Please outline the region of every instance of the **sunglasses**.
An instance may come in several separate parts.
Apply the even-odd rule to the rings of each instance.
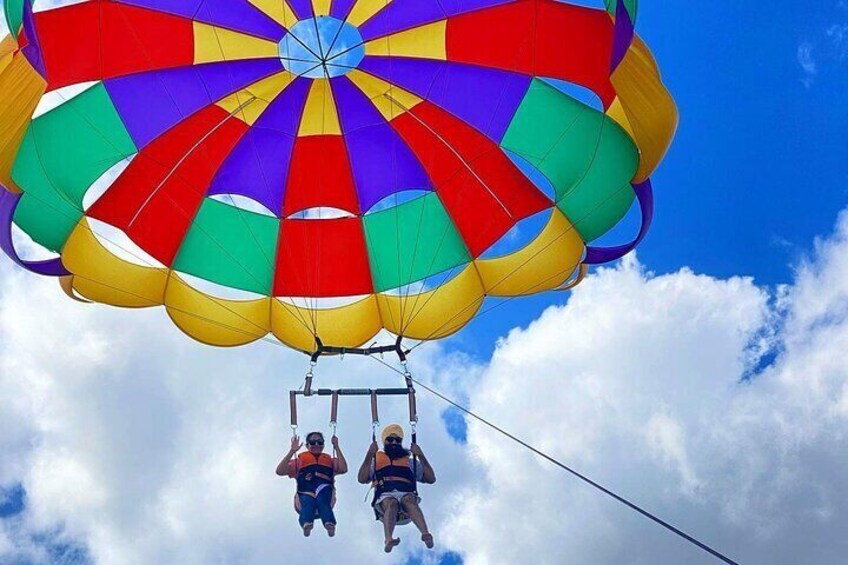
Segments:
[[[308,445],[313,446],[322,446],[324,445],[324,441],[322,440],[311,440],[307,441]]]
[[[390,436],[385,439],[385,443],[388,444],[394,443],[401,444],[403,440],[400,438]]]

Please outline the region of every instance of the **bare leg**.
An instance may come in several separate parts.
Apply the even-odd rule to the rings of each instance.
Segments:
[[[429,532],[425,518],[414,494],[408,494],[403,497],[402,501],[403,509],[413,522],[422,534],[422,539],[428,548],[433,548],[433,542],[432,536]]]
[[[380,504],[383,511],[383,516],[382,521],[384,526],[385,540],[385,552],[390,553],[395,546],[399,544],[400,540],[392,537],[397,519],[397,514],[399,509],[399,505],[396,499],[392,498],[387,498]]]

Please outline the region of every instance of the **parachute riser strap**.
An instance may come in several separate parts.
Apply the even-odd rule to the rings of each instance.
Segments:
[[[411,424],[416,424],[418,420],[416,394],[413,381],[412,376],[408,369],[408,364],[406,360],[402,361],[404,373],[405,383],[407,391],[409,410],[409,420]]]
[[[409,418],[411,430],[411,447],[417,446],[417,427],[418,421],[416,393],[412,376],[408,368],[408,363],[405,359],[401,361],[403,367],[404,375],[408,393],[409,413]],[[413,448],[413,478],[415,482],[415,495],[418,496],[417,481],[418,459]]]
[[[297,392],[292,390],[289,394],[290,398],[290,414],[291,420],[292,438],[297,437],[298,420],[297,409]]]
[[[332,434],[332,439],[336,438],[338,414],[338,402],[339,396],[337,391],[332,392],[331,408],[330,427]],[[333,448],[333,458],[337,459],[337,450],[335,445],[335,441],[331,441]]]
[[[371,401],[372,425],[372,441],[376,444],[376,433],[379,426],[379,418],[377,398],[377,392],[372,390],[370,395]],[[373,455],[372,462],[374,473],[374,481],[376,484],[377,476],[377,451]],[[373,489],[373,482],[372,487]]]
[[[316,349],[311,355],[311,362],[316,364],[319,358],[326,355],[339,355],[343,356],[347,354],[367,356],[378,355],[382,355],[386,353],[393,353],[397,354],[399,359],[402,363],[406,361],[409,350],[403,348],[402,343],[403,339],[402,335],[398,337],[395,344],[390,346],[374,346],[366,348],[353,348],[325,345],[318,336],[315,337]]]
[[[377,398],[377,390],[371,390],[370,393],[371,405],[372,427],[372,437],[376,442],[376,431],[379,424],[379,418]]]
[[[418,472],[417,474],[418,466],[418,459],[413,448],[413,476],[415,488],[414,494],[418,497]],[[411,446],[413,447],[417,446],[417,422],[411,422],[411,427],[412,431],[411,438]]]
[[[336,427],[338,419],[338,415],[339,391],[332,391],[331,396],[331,409],[330,424],[334,431]]]
[[[313,395],[312,383],[314,376],[314,369],[317,364],[315,361],[310,361],[310,368],[307,373],[305,377],[303,392],[304,396],[308,397]]]

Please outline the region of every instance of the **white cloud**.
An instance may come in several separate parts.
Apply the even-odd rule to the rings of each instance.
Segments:
[[[62,297],[54,282],[27,275],[2,264],[0,274],[0,399],[0,487],[22,482],[27,492],[27,510],[13,521],[0,521],[4,533],[0,563],[13,557],[39,562],[35,538],[56,531],[86,546],[94,559],[101,563],[218,562],[268,563],[289,555],[317,550],[363,564],[382,556],[381,531],[353,476],[342,478],[338,509],[340,532],[331,544],[319,532],[307,541],[299,533],[292,508],[293,482],[274,476],[274,467],[289,445],[287,390],[300,386],[308,364],[306,357],[263,342],[238,350],[218,350],[195,344],[171,327],[162,311],[131,311],[75,304]],[[316,383],[353,386],[398,386],[401,377],[382,369],[373,361],[347,358],[343,363],[330,358],[319,365]],[[367,401],[343,402],[340,411],[340,435],[351,465],[358,465],[370,440],[370,411]],[[420,425],[426,448],[448,458],[460,455],[436,416]],[[328,429],[329,404],[325,399],[302,403],[300,416],[304,429]],[[435,524],[444,514],[441,491],[423,490],[425,511]],[[404,420],[405,400],[382,404],[383,421]],[[421,410],[437,416],[441,408],[431,399],[421,398]],[[419,548],[417,537],[408,534],[399,556]],[[439,473],[450,482],[462,473]],[[425,366],[427,352],[412,364]]]
[[[419,376],[533,443],[745,563],[839,563],[846,549],[848,478],[848,360],[848,215],[842,216],[835,236],[817,243],[814,255],[798,267],[795,284],[772,293],[744,277],[721,280],[687,271],[654,277],[632,259],[592,276],[563,307],[547,309],[530,327],[512,331],[499,345],[492,361],[482,366],[427,345],[411,361]],[[298,386],[308,363],[302,356],[262,342],[239,350],[216,350],[192,343],[172,328],[161,311],[130,311],[79,305],[63,298],[53,282],[22,274],[4,262],[0,270],[0,486],[22,483],[28,495],[25,513],[0,523],[0,562],[14,556],[34,563],[50,559],[38,540],[48,534],[83,544],[100,563],[266,563],[309,552],[352,564],[382,559],[379,528],[352,476],[340,480],[339,535],[331,543],[320,531],[307,541],[299,535],[291,508],[292,484],[272,472],[288,441],[287,389]],[[423,491],[425,510],[442,549],[462,552],[468,563],[512,563],[526,560],[528,550],[539,563],[711,563],[701,552],[472,421],[465,449],[448,438],[438,414],[444,405],[421,393],[421,440],[437,467],[440,483]],[[396,385],[399,377],[369,360],[323,360],[317,373],[320,385]],[[340,435],[352,466],[358,465],[370,434],[368,402],[342,403]],[[302,428],[327,428],[328,404],[317,399],[301,405]],[[404,420],[405,402],[383,404],[383,421]],[[407,528],[398,561],[421,548],[416,536]],[[765,351],[778,350],[774,363],[745,382]]]
[[[818,33],[814,39],[805,39],[799,46],[796,53],[796,59],[803,73],[801,81],[806,88],[810,88],[816,80],[820,71],[833,67],[842,72],[842,65],[848,58],[848,15],[848,4],[844,0],[840,0],[835,7],[834,20]]]
[[[568,306],[548,310],[527,329],[513,331],[499,347],[481,379],[486,387],[472,397],[473,407],[585,473],[747,564],[843,563],[848,544],[843,534],[848,526],[848,413],[845,409],[848,380],[848,214],[842,214],[835,236],[817,244],[815,256],[800,266],[794,285],[771,295],[748,279],[718,280],[684,271],[655,278],[633,261],[600,272],[573,295]],[[449,545],[462,548],[468,564],[521,562],[530,550],[538,563],[609,563],[712,563],[711,558],[609,500],[549,464],[527,455],[477,423],[470,423],[469,441],[484,481],[462,491],[463,507],[443,529]],[[767,342],[778,348],[776,361],[749,380],[744,380]]]
[[[818,64],[813,55],[814,49],[813,43],[806,41],[799,45],[796,55],[798,63],[801,68],[803,75],[801,80],[806,88],[811,88],[818,74]]]

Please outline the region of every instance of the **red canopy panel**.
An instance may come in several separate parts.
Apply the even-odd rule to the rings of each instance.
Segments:
[[[318,220],[288,219],[281,222],[280,236],[277,256],[274,289],[274,296],[313,297],[334,297],[363,295],[374,293],[361,217]]]
[[[521,219],[551,207],[553,203],[526,178],[496,144],[470,126],[429,102],[424,102],[393,120],[392,124],[420,161],[435,186],[438,194],[473,257],[477,257],[504,235]]]
[[[193,65],[194,53],[193,24],[191,20],[164,13],[113,2],[91,1],[57,9],[34,13],[35,23],[47,73],[48,89],[53,90],[76,83],[98,80],[140,72],[189,65]]]
[[[607,108],[616,95],[609,76],[614,36],[614,23],[606,12],[552,1],[539,0],[510,3],[449,18],[447,25],[447,57],[449,61],[468,63],[514,71],[533,76],[557,78],[585,86],[599,95]]]
[[[88,215],[125,231],[136,244],[165,265],[171,265],[182,241],[206,193],[207,187],[229,153],[247,131],[248,126],[218,106],[210,106],[188,118],[145,147],[109,189],[91,208]]]
[[[283,216],[287,217],[294,213],[317,207],[328,207],[337,208],[355,214],[359,214],[359,205],[349,159],[343,137],[339,135],[321,135],[315,136],[298,137],[295,142],[285,196]]]

